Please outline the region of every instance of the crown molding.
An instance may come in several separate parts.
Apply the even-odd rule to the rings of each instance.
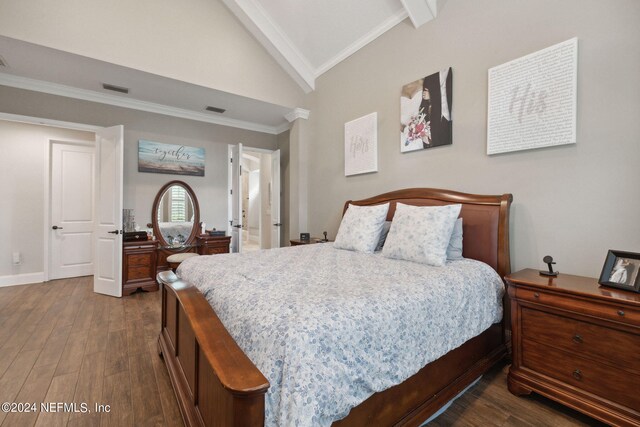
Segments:
[[[180,108],[123,97],[89,90],[22,77],[4,73],[0,73],[0,85],[45,93],[104,104],[181,118],[253,131],[277,135],[282,125],[276,126],[268,126],[252,122],[213,116],[207,113],[202,113]]]
[[[252,0],[221,0],[228,8],[278,63],[296,82],[307,94],[315,89],[315,74],[313,68],[306,59],[272,19],[261,5]]]
[[[377,27],[357,40],[332,58],[320,66],[315,71],[315,76],[318,77],[368,44],[404,20],[409,16],[406,9],[400,9],[397,13],[386,20]]]
[[[288,122],[286,122],[276,128],[276,134],[278,134],[278,135],[290,129],[291,128],[291,124]]]
[[[435,19],[438,11],[437,0],[400,0],[415,28],[417,28],[429,21]]]
[[[48,126],[69,129],[84,131],[95,132],[104,128],[105,127],[76,123],[43,118],[39,118],[0,112],[0,120],[4,120],[9,121]]]
[[[295,108],[284,116],[287,120],[290,123],[300,118],[307,120],[309,117],[310,111],[305,109],[299,108]]]

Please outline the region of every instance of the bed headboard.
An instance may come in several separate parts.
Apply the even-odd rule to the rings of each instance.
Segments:
[[[363,200],[347,201],[344,206],[343,215],[350,203],[356,205],[375,205],[390,202],[390,207],[387,220],[392,220],[394,215],[397,202],[418,206],[435,206],[451,204],[462,204],[460,216],[463,220],[463,256],[485,262],[494,268],[502,278],[510,272],[509,229],[509,209],[513,198],[511,194],[495,195],[477,195],[439,189],[423,188],[410,188],[386,193]]]

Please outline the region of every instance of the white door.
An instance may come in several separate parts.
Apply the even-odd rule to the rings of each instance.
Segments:
[[[280,247],[280,237],[282,224],[281,224],[280,201],[280,150],[275,150],[271,156],[272,161],[271,174],[271,192],[270,196],[271,200],[271,248],[276,248]]]
[[[230,194],[230,211],[231,217],[230,224],[231,246],[231,252],[236,253],[241,252],[242,240],[242,184],[241,180],[242,172],[241,162],[242,156],[242,144],[240,144],[230,146],[230,179],[231,183]]]
[[[53,142],[51,146],[51,176],[50,257],[50,279],[56,279],[92,275],[94,271],[93,257],[94,215],[94,201],[95,151],[93,146],[57,142]]]
[[[118,297],[122,296],[122,234],[123,182],[123,126],[114,126],[96,132],[97,167],[96,222],[96,251],[94,277],[94,292]]]

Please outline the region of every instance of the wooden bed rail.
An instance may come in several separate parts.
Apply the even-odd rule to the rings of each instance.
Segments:
[[[268,381],[237,345],[202,294],[191,284],[181,281],[171,272],[163,272],[158,275],[158,281],[164,285],[162,291],[162,327],[159,339],[159,350],[165,360],[184,421],[187,426],[256,426],[264,424],[264,396],[269,386]]]

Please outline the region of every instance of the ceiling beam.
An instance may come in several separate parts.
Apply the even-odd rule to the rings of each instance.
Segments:
[[[315,74],[312,67],[277,25],[270,18],[264,9],[256,2],[252,0],[221,0],[245,27],[263,46],[286,72],[297,82],[307,94],[315,89]]]
[[[400,0],[406,10],[413,25],[416,28],[433,19],[437,16],[438,8],[438,0]]]

